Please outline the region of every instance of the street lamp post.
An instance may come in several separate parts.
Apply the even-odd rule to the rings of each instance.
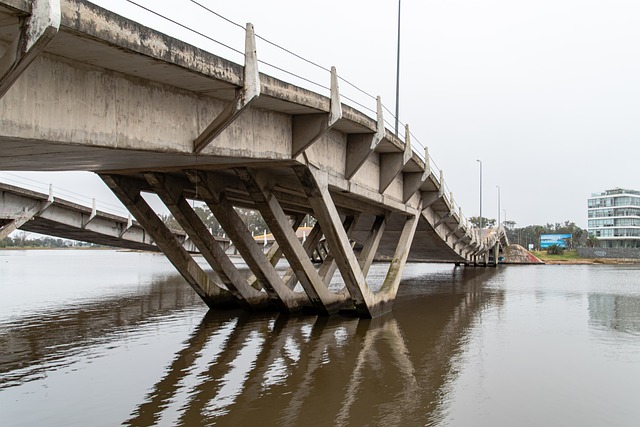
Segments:
[[[499,227],[501,223],[500,212],[500,187],[496,185],[498,197],[498,213],[497,217],[498,217],[497,227]]]
[[[481,231],[483,227],[482,206],[482,161],[478,159],[476,160],[479,164],[479,177],[480,175],[479,184],[479,211],[480,209],[479,217],[480,215],[479,222],[479,226]]]
[[[397,52],[396,87],[395,126],[395,135],[398,136],[399,109],[399,89],[400,57],[400,42],[401,6],[401,0],[398,0],[398,23],[397,48]]]

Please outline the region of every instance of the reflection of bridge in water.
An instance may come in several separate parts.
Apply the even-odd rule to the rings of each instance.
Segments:
[[[326,97],[259,72],[253,26],[247,25],[245,34],[244,67],[99,8],[86,0],[33,1],[0,0],[0,170],[92,171],[98,173],[195,291],[212,308],[242,307],[250,310],[273,307],[287,313],[308,309],[324,315],[347,309],[371,318],[391,309],[407,261],[473,263],[486,261],[507,243],[503,229],[483,231],[471,226],[445,186],[443,170],[436,170],[426,149],[414,151],[408,125],[403,139],[386,128],[380,98],[374,116],[342,104],[336,69],[326,73],[331,86]],[[206,203],[255,276],[253,281],[240,274],[186,200],[195,198]],[[147,191],[159,196],[215,273],[206,274],[141,196]],[[258,209],[278,242],[267,256],[261,252],[234,207]],[[374,287],[366,275],[377,253],[391,259],[387,275]],[[316,218],[315,238],[302,245],[293,231],[306,214]],[[325,238],[329,253],[319,271],[308,259],[316,239]],[[273,265],[283,256],[291,266],[292,281],[277,274]],[[327,288],[337,270],[342,277],[345,289],[334,293]],[[363,246],[359,254],[353,251],[353,241]],[[294,291],[299,282],[303,291]]]
[[[438,397],[452,372],[452,365],[474,321],[482,311],[503,303],[500,292],[483,292],[482,284],[500,271],[480,269],[454,269],[427,276],[417,276],[402,285],[394,314],[373,319],[318,317],[290,317],[279,314],[249,314],[238,311],[233,314],[209,311],[165,368],[150,387],[145,400],[139,403],[124,424],[133,426],[170,425],[246,425],[259,422],[264,425],[296,425],[310,419],[334,419],[337,425],[404,425],[426,421],[437,416],[440,409]],[[51,370],[61,369],[94,347],[109,348],[125,335],[134,333],[148,322],[160,323],[175,313],[198,305],[196,295],[188,291],[177,275],[157,279],[144,293],[114,298],[64,309],[14,324],[2,338],[3,388],[37,379]],[[379,268],[373,275],[385,274]],[[109,357],[98,351],[98,357]]]
[[[482,309],[501,303],[501,295],[483,293],[481,283],[491,275],[486,272],[458,270],[440,279],[455,283],[446,294],[432,295],[423,299],[398,297],[403,309],[394,316],[375,319],[298,318],[240,315],[232,320],[213,313],[207,315],[175,357],[163,378],[156,383],[147,398],[124,424],[134,426],[150,426],[167,422],[177,425],[209,424],[236,425],[264,424],[269,425],[298,425],[306,420],[331,419],[338,425],[404,425],[424,422],[430,417],[437,417],[439,408],[438,396],[451,373],[452,363],[473,321]],[[188,402],[175,402],[177,394],[187,396]]]

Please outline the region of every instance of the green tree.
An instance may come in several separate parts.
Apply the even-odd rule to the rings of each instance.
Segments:
[[[488,218],[482,217],[482,227],[485,228],[489,228],[495,226],[497,220]],[[480,217],[478,216],[473,216],[475,217],[470,217],[469,220],[474,227],[479,227],[480,225]]]

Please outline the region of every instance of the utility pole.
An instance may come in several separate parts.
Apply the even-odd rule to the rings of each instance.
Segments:
[[[482,207],[482,161],[478,159],[475,161],[479,162],[480,179],[479,182],[480,182],[479,187],[479,201],[480,199],[479,206],[480,204],[479,211],[480,211],[479,216],[480,216],[479,221],[480,230],[482,230],[483,226]]]
[[[398,20],[397,33],[398,31],[397,40],[397,59],[396,82],[396,97],[395,104],[396,102],[395,115],[395,135],[398,136],[399,112],[399,89],[400,67],[400,48],[401,10],[401,0],[398,0]]]

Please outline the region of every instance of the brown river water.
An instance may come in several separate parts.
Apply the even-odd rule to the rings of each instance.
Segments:
[[[640,265],[504,266],[497,268],[455,268],[451,265],[408,264],[393,312],[373,321],[341,317],[285,316],[276,313],[210,312],[162,256],[122,251],[0,251],[0,426],[253,426],[640,426]],[[369,277],[381,278],[386,265],[374,265]]]

